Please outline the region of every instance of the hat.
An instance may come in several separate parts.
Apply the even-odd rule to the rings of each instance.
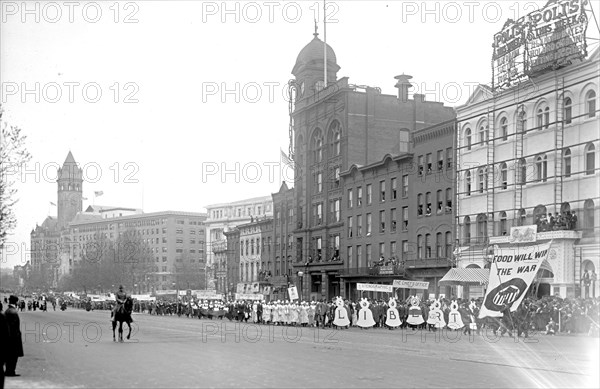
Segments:
[[[10,295],[9,300],[9,304],[16,304],[18,301],[19,300],[17,296],[13,295]]]

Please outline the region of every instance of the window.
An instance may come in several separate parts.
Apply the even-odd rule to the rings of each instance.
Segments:
[[[500,219],[499,232],[501,236],[506,236],[508,232],[507,229],[507,216],[506,212],[502,211],[504,212],[500,212]]]
[[[526,213],[525,209],[520,209],[518,213],[517,225],[520,226],[524,226],[526,223]]]
[[[422,235],[417,235],[417,259],[422,259],[423,257],[423,246],[422,248],[423,243],[423,239]]]
[[[340,125],[338,121],[335,121],[331,124],[330,129],[330,133],[332,133],[332,146],[333,156],[338,156],[340,155],[341,147],[341,132]]]
[[[447,169],[451,169],[452,168],[453,152],[452,148],[447,148],[446,151],[446,161]]]
[[[445,257],[448,258],[452,258],[452,236],[451,232],[446,232],[445,237]]]
[[[358,187],[357,190],[357,205],[358,207],[362,206],[362,187]]]
[[[442,239],[442,233],[440,232],[439,231],[436,235],[436,258],[441,258],[445,255],[443,255],[444,251],[444,245]]]
[[[352,268],[353,264],[353,248],[352,246],[348,246],[347,249],[347,260],[348,268]]]
[[[386,183],[385,181],[384,181],[380,181],[379,185],[380,193],[380,202],[385,202]]]
[[[362,215],[358,215],[356,216],[357,224],[357,237],[358,237],[362,236]]]
[[[438,150],[437,153],[437,161],[438,159],[437,166],[437,170],[439,171],[443,170],[444,164],[444,151],[442,150]]]
[[[432,173],[433,169],[432,162],[432,154],[430,153],[429,152],[426,156],[427,170],[427,174],[428,174]]]
[[[402,197],[404,198],[408,197],[408,175],[404,175],[403,177],[402,175]]]
[[[564,177],[568,178],[569,177],[571,176],[571,152],[568,148],[564,150],[563,155],[563,167]]]
[[[322,191],[322,172],[318,172],[315,176],[315,180],[317,191],[317,193],[321,193]]]
[[[397,196],[397,180],[394,176],[394,178],[391,178],[391,200],[396,200]]]
[[[347,194],[348,208],[352,208],[353,206],[353,189],[348,189]]]
[[[432,256],[431,237],[431,235],[430,234],[426,234],[425,239],[425,252],[426,258],[431,258]]]
[[[470,129],[466,129],[465,132],[465,142],[467,149],[467,150],[471,150],[472,144],[472,136],[471,131]]]
[[[426,195],[426,216],[431,216],[432,210],[432,205],[431,192],[427,192]]]
[[[540,182],[546,182],[547,178],[547,158],[545,154],[543,155],[539,155],[536,159],[537,181]]]
[[[322,239],[321,237],[317,237],[316,240],[316,258],[319,262],[321,260],[322,256]]]
[[[487,126],[482,125],[479,129],[479,143],[483,144],[484,143],[489,139],[489,136]]]
[[[323,156],[323,141],[321,132],[318,128],[313,136],[313,149],[314,163],[318,163],[322,162]]]
[[[340,185],[340,167],[338,166],[334,168],[334,183],[333,187],[337,189]]]
[[[518,163],[519,181],[518,181],[521,185],[525,185],[527,181],[527,163],[525,159],[521,158]]]
[[[502,163],[500,166],[501,178],[501,189],[506,190],[508,187],[508,170],[507,165],[506,163]]]
[[[469,171],[468,170],[465,174],[465,191],[467,196],[470,196],[471,194],[471,188],[472,184],[471,179],[471,172]]]
[[[592,90],[590,90],[586,95],[586,114],[587,112],[589,118],[592,118],[596,116],[596,92]]]
[[[366,247],[366,264],[367,262],[368,266],[372,266],[372,261],[371,263],[372,257],[372,255],[371,244],[367,244]]]
[[[503,117],[500,122],[500,135],[502,140],[505,141],[508,139],[508,121],[506,117]]]
[[[402,207],[402,231],[407,231],[408,229],[408,207]]]
[[[564,118],[565,124],[568,124],[572,123],[572,99],[568,97],[564,99]]]
[[[418,157],[418,175],[422,175],[423,173],[424,168],[423,163],[423,156],[421,155],[419,156]]]
[[[417,197],[417,215],[418,217],[423,216],[423,196],[420,192]]]
[[[356,267],[365,267],[361,265],[364,265],[362,258],[362,246],[356,246]]]
[[[548,107],[546,107],[544,111],[544,127],[545,129],[549,128],[550,118],[550,108]]]
[[[396,232],[397,218],[397,213],[395,208],[390,209],[391,221],[390,229],[392,233]]]
[[[334,218],[333,218],[335,222],[339,222],[341,221],[340,208],[341,200],[339,199],[335,199],[333,202],[333,212]]]
[[[443,205],[444,201],[443,196],[443,192],[442,190],[438,190],[437,192],[436,203],[437,201],[436,213],[439,214],[443,213],[444,211],[444,207]]]
[[[471,223],[470,218],[469,216],[465,216],[464,221],[464,231],[463,229],[464,235],[464,243],[467,244],[471,243]]]
[[[595,226],[594,225],[594,208],[595,206],[593,200],[589,199],[584,202],[584,228],[593,230]]]
[[[479,169],[478,173],[479,187],[479,193],[484,193],[484,190],[487,190],[487,168],[483,169]]]
[[[537,112],[536,119],[537,120],[536,123],[537,129],[540,130],[543,128],[543,120],[544,116],[543,109],[541,108],[539,108]]]
[[[316,219],[317,225],[321,225],[323,221],[323,205],[324,204],[320,203],[316,205]]]
[[[385,243],[379,243],[379,256],[380,258],[384,258],[385,254]]]
[[[588,175],[593,175],[595,172],[595,147],[593,143],[588,143],[585,148],[585,174]]]
[[[451,188],[447,188],[446,191],[446,207],[445,211],[448,213],[452,212],[452,202],[453,198],[452,194],[452,190]]]
[[[379,212],[379,219],[380,227],[379,232],[381,233],[385,233],[385,210],[384,212],[383,210]]]
[[[393,242],[390,242],[390,254],[391,256],[395,256],[397,251],[397,245],[395,241],[391,241]]]
[[[368,237],[371,233],[372,219],[372,215],[371,213],[367,213],[366,216],[366,233]]]
[[[351,216],[352,217],[348,217],[347,230],[347,236],[348,238],[352,238],[353,230],[353,217]]]
[[[367,205],[370,205],[372,201],[372,186],[371,184],[367,184],[366,187],[366,201]]]
[[[484,243],[486,236],[487,238],[487,216],[484,214],[479,214],[477,217],[477,234],[480,243]]]

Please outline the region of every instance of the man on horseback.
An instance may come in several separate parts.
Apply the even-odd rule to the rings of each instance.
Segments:
[[[115,307],[111,313],[112,322],[116,322],[116,312],[123,312],[123,306],[127,298],[123,285],[119,285],[119,290],[115,293],[116,303]]]

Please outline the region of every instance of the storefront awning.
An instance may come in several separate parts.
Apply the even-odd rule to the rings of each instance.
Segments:
[[[473,285],[478,286],[487,284],[489,279],[489,269],[473,268],[451,268],[446,274],[438,283],[441,286],[464,285],[462,286]]]

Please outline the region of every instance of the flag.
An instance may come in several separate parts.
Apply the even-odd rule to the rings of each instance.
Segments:
[[[280,162],[284,164],[289,166],[292,169],[294,169],[294,164],[292,160],[280,149]]]
[[[98,197],[103,195],[103,191],[95,191],[94,193],[95,197]]]
[[[50,202],[50,205],[55,206],[57,205],[53,202]]]

